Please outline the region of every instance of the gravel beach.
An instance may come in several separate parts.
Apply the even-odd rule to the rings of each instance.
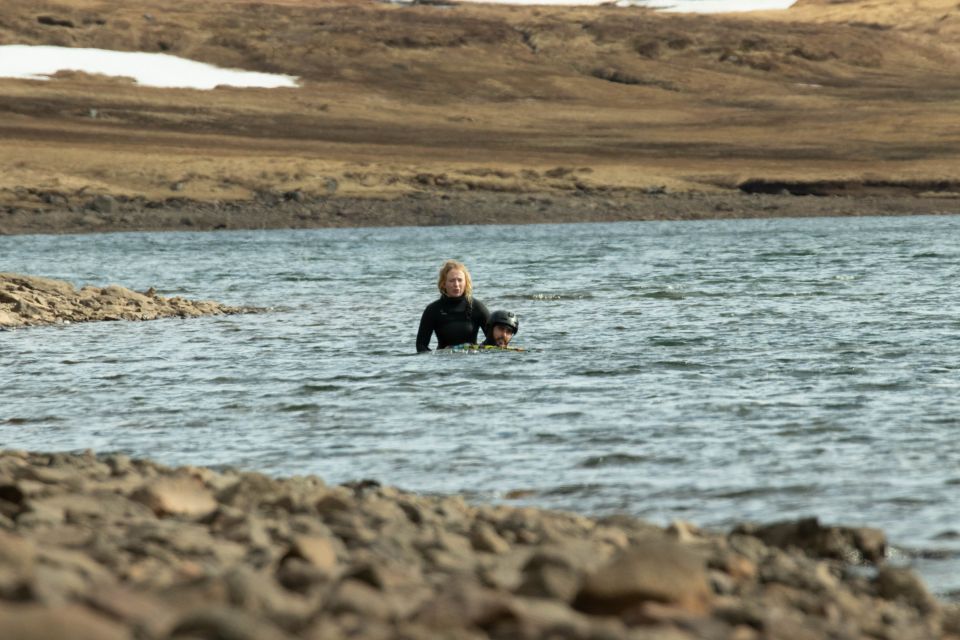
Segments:
[[[598,519],[505,504],[473,505],[458,497],[417,495],[366,480],[330,487],[317,477],[274,478],[234,469],[173,468],[120,455],[5,452],[0,452],[0,637],[26,639],[244,639],[537,638],[616,640],[888,638],[898,640],[959,637],[960,608],[934,599],[914,572],[885,563],[885,538],[879,530],[822,525],[814,519],[760,526],[744,524],[725,532],[701,531],[681,521],[664,528],[620,515]]]

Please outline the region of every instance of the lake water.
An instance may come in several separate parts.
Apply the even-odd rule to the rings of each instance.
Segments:
[[[960,287],[960,217],[870,217],[523,226],[454,227],[0,237],[0,270],[42,275],[101,286],[112,283],[161,293],[273,308],[257,315],[44,327],[0,333],[0,447],[121,452],[170,464],[232,465],[279,475],[318,474],[333,483],[366,477],[422,492],[459,492],[479,501],[503,501],[512,491],[530,492],[516,502],[599,515],[624,511],[663,524],[679,517],[707,527],[816,515],[831,524],[879,526],[940,593],[955,597],[960,585],[960,440]],[[436,297],[436,271],[451,256],[471,266],[478,297],[492,309],[509,308],[520,314],[519,353],[413,353],[421,309]]]

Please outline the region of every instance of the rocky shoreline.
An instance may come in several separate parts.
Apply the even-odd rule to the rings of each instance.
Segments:
[[[61,280],[11,273],[0,273],[0,330],[29,326],[63,324],[92,321],[147,320],[169,317],[190,317],[257,312],[262,310],[251,307],[234,307],[210,301],[193,301],[178,297],[159,296],[153,288],[141,293],[114,284],[104,287],[84,286],[78,290],[71,284]]]
[[[833,216],[944,215],[960,214],[960,195],[950,192],[868,192],[855,195],[829,194],[796,194],[785,188],[773,193],[748,193],[734,189],[707,191],[674,191],[658,186],[642,190],[584,188],[579,190],[542,192],[450,191],[431,189],[391,198],[329,196],[302,191],[262,191],[252,199],[210,202],[177,197],[158,200],[121,196],[80,194],[72,196],[42,191],[24,191],[17,203],[0,208],[0,235],[44,233],[58,234],[137,231],[189,231],[400,226],[563,223]]]
[[[417,495],[367,480],[332,487],[313,476],[279,479],[240,470],[166,466],[125,456],[0,451],[0,638],[33,639],[307,639],[547,638],[615,640],[887,638],[896,640],[960,637],[960,608],[934,599],[913,571],[885,564],[885,536],[874,529],[824,526],[813,520],[737,527],[727,533],[707,532],[680,521],[663,528],[624,516],[599,518],[506,505],[472,505],[457,497]]]

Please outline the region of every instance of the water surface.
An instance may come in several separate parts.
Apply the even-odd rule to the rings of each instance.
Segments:
[[[530,492],[524,503],[594,514],[626,512],[664,524],[679,517],[708,527],[816,515],[828,523],[881,527],[942,595],[958,588],[960,445],[958,278],[960,217],[908,217],[330,230],[0,237],[1,269],[99,285],[117,283],[140,290],[274,308],[260,315],[58,326],[0,333],[0,378],[5,394],[0,416],[0,446],[35,450],[94,450],[147,456],[169,464],[233,465],[280,475],[316,473],[331,483],[368,477],[422,492],[462,492],[477,500],[499,500],[512,491]],[[522,317],[517,341],[525,353],[413,354],[419,313],[436,295],[436,270],[449,257],[462,259],[472,268],[477,296],[491,308],[512,308]]]

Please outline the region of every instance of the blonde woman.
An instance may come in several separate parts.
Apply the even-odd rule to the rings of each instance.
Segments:
[[[441,349],[462,344],[477,344],[478,331],[482,328],[485,334],[490,315],[486,306],[472,295],[472,282],[468,269],[463,263],[453,260],[447,260],[439,271],[438,286],[440,298],[428,305],[422,315],[417,336],[416,345],[418,352],[430,351],[429,345],[433,334],[437,336],[437,348]]]

